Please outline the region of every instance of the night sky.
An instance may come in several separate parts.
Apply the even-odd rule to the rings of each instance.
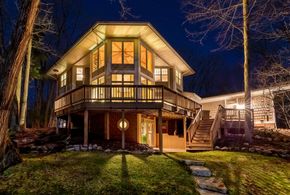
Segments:
[[[127,0],[127,6],[131,8],[133,14],[136,18],[128,16],[127,21],[141,21],[150,22],[160,33],[177,51],[197,73],[198,75],[200,66],[206,66],[203,61],[207,60],[213,56],[219,59],[219,63],[217,63],[215,74],[210,76],[206,79],[207,85],[204,86],[206,90],[200,89],[200,83],[198,88],[194,80],[195,75],[185,78],[184,85],[186,91],[194,91],[202,96],[207,96],[232,92],[241,91],[243,87],[243,81],[242,77],[243,73],[242,66],[243,59],[242,50],[223,51],[213,52],[212,50],[218,47],[214,39],[215,35],[214,33],[201,45],[200,43],[194,42],[188,37],[185,31],[186,28],[195,29],[193,25],[187,24],[185,22],[185,18],[181,8],[181,0]],[[120,9],[119,5],[116,1],[102,0],[85,0],[80,4],[81,14],[79,19],[80,23],[80,31],[75,33],[74,39],[78,38],[92,25],[98,21],[114,21],[125,20],[120,18]]]

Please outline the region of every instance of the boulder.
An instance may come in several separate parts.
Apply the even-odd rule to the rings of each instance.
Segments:
[[[249,152],[255,152],[257,150],[254,148],[249,148]]]
[[[103,150],[102,146],[97,146],[97,148],[96,149],[100,151]]]
[[[229,148],[225,146],[220,149],[223,151],[228,151],[229,149]]]
[[[209,190],[214,192],[218,192],[221,193],[226,194],[228,190],[227,189],[221,178],[211,177],[194,177],[194,179],[197,185],[202,189]]]
[[[215,146],[215,150],[220,150],[221,148],[219,146]]]
[[[196,192],[197,191],[199,195],[224,195],[224,193],[215,192],[203,189],[199,188],[196,188]]]
[[[196,176],[208,177],[211,176],[211,172],[207,167],[201,166],[197,166],[191,165],[193,166],[189,166],[189,168],[193,175]]]
[[[112,151],[109,149],[107,149],[103,152],[110,153]]]
[[[246,142],[242,144],[245,146],[249,146],[249,143]]]
[[[259,135],[255,135],[254,138],[259,140],[259,139],[263,138]]]

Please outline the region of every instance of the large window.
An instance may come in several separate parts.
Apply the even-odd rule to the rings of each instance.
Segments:
[[[134,64],[134,42],[127,42],[113,41],[112,44],[112,64]]]
[[[99,87],[93,87],[91,93],[91,98],[94,100],[99,100],[104,101],[105,97],[105,88],[101,87],[97,86]],[[105,84],[105,78],[106,77],[102,76],[98,78],[93,81],[92,80],[92,84],[97,85],[101,85]]]
[[[142,76],[141,77],[141,84],[144,85],[153,85],[153,82],[150,80]]]
[[[142,68],[149,70],[147,71],[153,72],[153,56],[152,52],[148,50],[148,49],[141,45],[141,56],[140,60],[141,62],[141,67],[144,67]]]
[[[97,49],[93,52],[92,61],[92,72],[93,72],[103,67],[104,67],[105,63],[105,45],[103,45]]]
[[[62,87],[66,86],[67,82],[67,73],[63,73],[61,76],[60,83],[61,88]]]
[[[176,70],[176,82],[178,85],[182,85],[182,76],[180,72]]]
[[[120,87],[116,87],[112,86],[112,96],[113,98],[117,98],[126,99],[126,98],[130,99],[134,97],[134,88],[129,86],[128,87],[124,86]],[[112,85],[134,85],[134,74],[112,74]]]
[[[83,72],[83,68],[81,67],[77,67],[76,70],[76,81],[83,81],[84,73]]]
[[[102,76],[92,81],[92,84],[95,85],[100,85],[105,84],[105,76]]]
[[[168,80],[168,69],[166,68],[155,68],[154,74],[155,78],[155,81],[160,82],[167,82]]]

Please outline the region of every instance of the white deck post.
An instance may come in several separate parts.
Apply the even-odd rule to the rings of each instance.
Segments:
[[[160,108],[158,111],[158,126],[157,126],[159,137],[159,150],[162,154],[163,150],[163,142],[162,127],[162,111]]]
[[[88,145],[88,110],[85,110],[84,113],[84,145]]]

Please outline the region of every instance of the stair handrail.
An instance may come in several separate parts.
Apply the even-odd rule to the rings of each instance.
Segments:
[[[194,119],[191,123],[187,130],[188,132],[189,137],[189,141],[192,142],[192,140],[195,134],[200,122],[202,116],[201,113],[202,113],[202,109],[200,108],[197,113]]]
[[[225,108],[221,105],[220,104],[216,113],[215,117],[210,129],[210,139],[211,147],[213,148],[215,143],[217,134],[219,132],[220,134],[221,121],[223,117],[223,112]]]

